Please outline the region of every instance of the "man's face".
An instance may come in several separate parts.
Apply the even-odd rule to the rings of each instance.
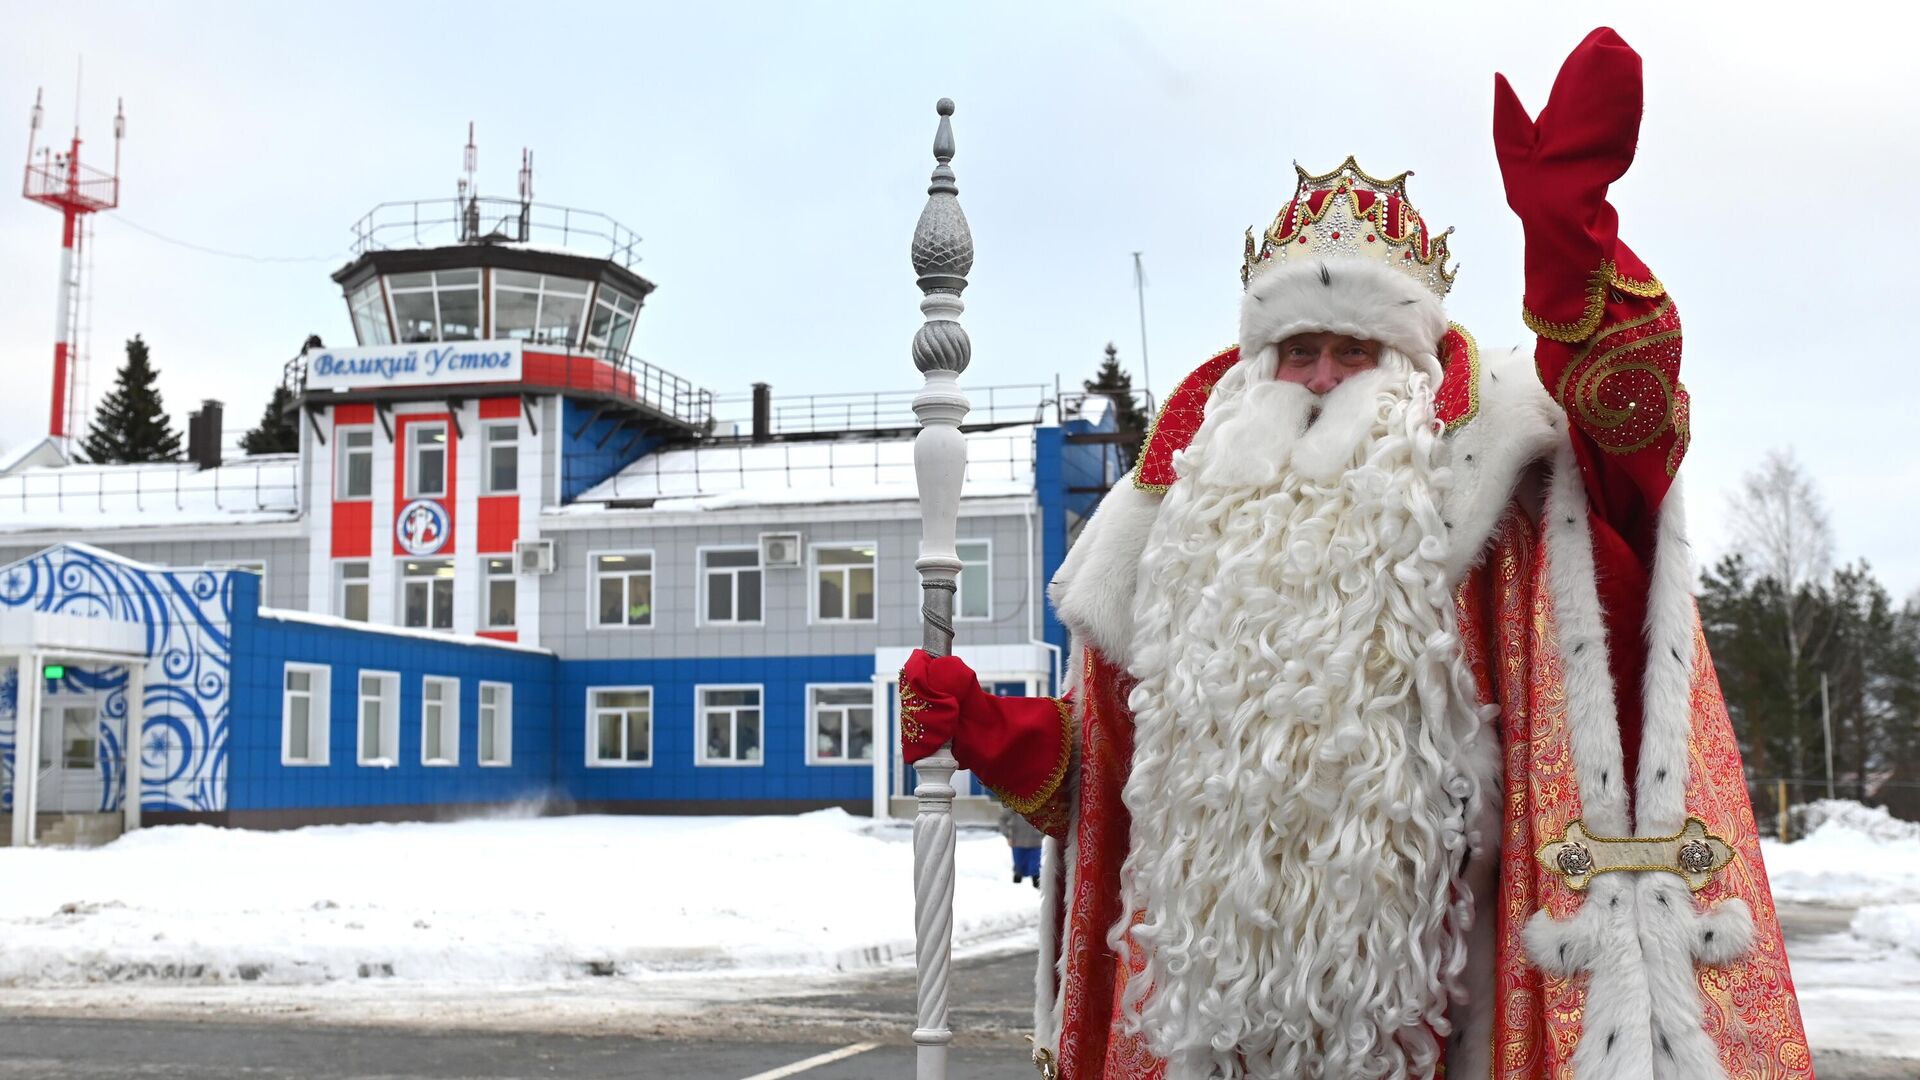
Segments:
[[[1314,332],[1293,335],[1278,344],[1278,365],[1276,375],[1278,379],[1303,385],[1314,394],[1323,395],[1330,392],[1348,377],[1377,367],[1380,345],[1375,341],[1327,332]]]

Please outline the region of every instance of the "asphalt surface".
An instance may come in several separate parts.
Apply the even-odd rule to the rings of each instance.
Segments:
[[[383,1027],[304,1022],[296,1015],[238,1021],[217,1012],[160,1017],[0,1015],[0,1080],[219,1080],[434,1080],[560,1077],[579,1080],[700,1078],[704,1080],[903,1080],[913,1075],[914,1051],[907,1037],[915,1007],[914,972],[896,969],[854,976],[794,992],[729,1002],[667,1021],[629,1026],[618,1033],[594,1034],[504,1030],[481,1017],[442,1016],[430,1027]],[[950,1012],[955,1037],[947,1073],[952,1080],[1035,1077],[1022,1036],[1029,1029],[1033,953],[1019,951],[957,961]],[[1816,1053],[1820,1080],[1920,1080],[1920,1061]],[[1791,937],[1844,930],[1848,912],[1798,908],[1781,912]]]

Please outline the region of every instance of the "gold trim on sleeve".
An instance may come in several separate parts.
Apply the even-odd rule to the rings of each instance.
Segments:
[[[1577,344],[1591,338],[1599,329],[1605,310],[1607,289],[1611,288],[1630,295],[1650,299],[1665,295],[1666,289],[1655,276],[1640,280],[1622,276],[1613,260],[1607,260],[1589,277],[1584,310],[1580,319],[1570,322],[1554,322],[1537,315],[1523,303],[1522,317],[1528,328],[1541,337],[1568,344]]]
[[[1006,806],[1023,816],[1029,816],[1044,807],[1060,789],[1070,764],[1075,737],[1075,724],[1071,702],[1050,698],[1059,713],[1061,728],[1061,747],[1056,765],[1047,779],[1035,793],[1023,797],[996,787],[989,786]]]

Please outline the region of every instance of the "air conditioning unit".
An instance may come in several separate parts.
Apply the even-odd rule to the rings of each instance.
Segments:
[[[555,569],[555,555],[553,542],[549,540],[517,541],[514,548],[514,564],[516,573],[524,575],[550,575]]]
[[[761,563],[766,568],[797,568],[802,564],[801,535],[797,533],[767,533],[760,536]]]

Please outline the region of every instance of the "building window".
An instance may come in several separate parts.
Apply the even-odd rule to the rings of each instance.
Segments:
[[[480,337],[480,282],[478,269],[464,269],[395,274],[388,276],[388,288],[401,343],[409,343],[448,340],[472,340]]]
[[[814,548],[815,616],[818,621],[873,621],[875,617],[875,546],[871,544]]]
[[[504,766],[512,764],[512,688],[509,684],[494,682],[480,682],[478,690],[478,759],[481,766]]]
[[[762,760],[762,688],[758,686],[708,686],[697,688],[698,714],[696,729],[697,765],[759,765]]]
[[[337,616],[353,621],[369,622],[370,576],[370,564],[363,561],[347,561],[336,563],[336,578],[334,611]]]
[[[618,358],[625,354],[640,304],[638,300],[603,283],[598,287],[593,314],[588,327],[587,342],[589,347],[600,350],[609,357]]]
[[[357,757],[360,765],[392,767],[398,760],[398,705],[399,677],[395,673],[361,671],[358,682],[358,728]]]
[[[409,498],[444,497],[446,493],[447,471],[447,426],[443,423],[417,423],[409,426],[407,430],[408,455],[407,494]]]
[[[436,766],[458,765],[459,760],[459,683],[457,679],[427,676],[422,679],[422,764]]]
[[[758,546],[753,548],[708,550],[701,552],[705,622],[712,624],[741,623],[758,623],[762,621],[762,575]]]
[[[509,270],[494,270],[493,337],[572,348],[579,344],[589,288],[587,281]]]
[[[364,346],[392,344],[393,337],[379,278],[373,277],[349,295],[348,301],[358,343]]]
[[[956,553],[962,565],[957,581],[956,606],[956,617],[963,619],[990,619],[992,582],[991,573],[991,546],[988,540],[963,540],[956,543]]]
[[[319,665],[287,663],[284,668],[283,691],[283,743],[282,764],[287,765],[328,765],[329,700],[330,668]]]
[[[596,603],[594,625],[601,627],[643,627],[652,625],[652,552],[627,552],[593,555],[593,572]]]
[[[407,560],[402,562],[402,626],[439,630],[451,630],[453,622],[453,563],[449,560]]]
[[[516,421],[499,422],[481,425],[483,465],[483,494],[494,495],[517,493],[518,451],[519,426]]]
[[[843,764],[871,762],[873,755],[874,712],[872,686],[863,684],[809,686],[808,690],[810,727],[808,741],[808,760],[810,764]]]
[[[482,604],[485,630],[514,630],[517,625],[517,579],[514,575],[512,557],[486,557],[485,562],[485,591]]]
[[[374,433],[372,428],[338,428],[337,435],[338,454],[335,477],[335,500],[363,500],[372,498],[372,485]]]
[[[608,687],[589,689],[588,766],[647,766],[651,764],[652,732],[652,690],[647,687]]]

